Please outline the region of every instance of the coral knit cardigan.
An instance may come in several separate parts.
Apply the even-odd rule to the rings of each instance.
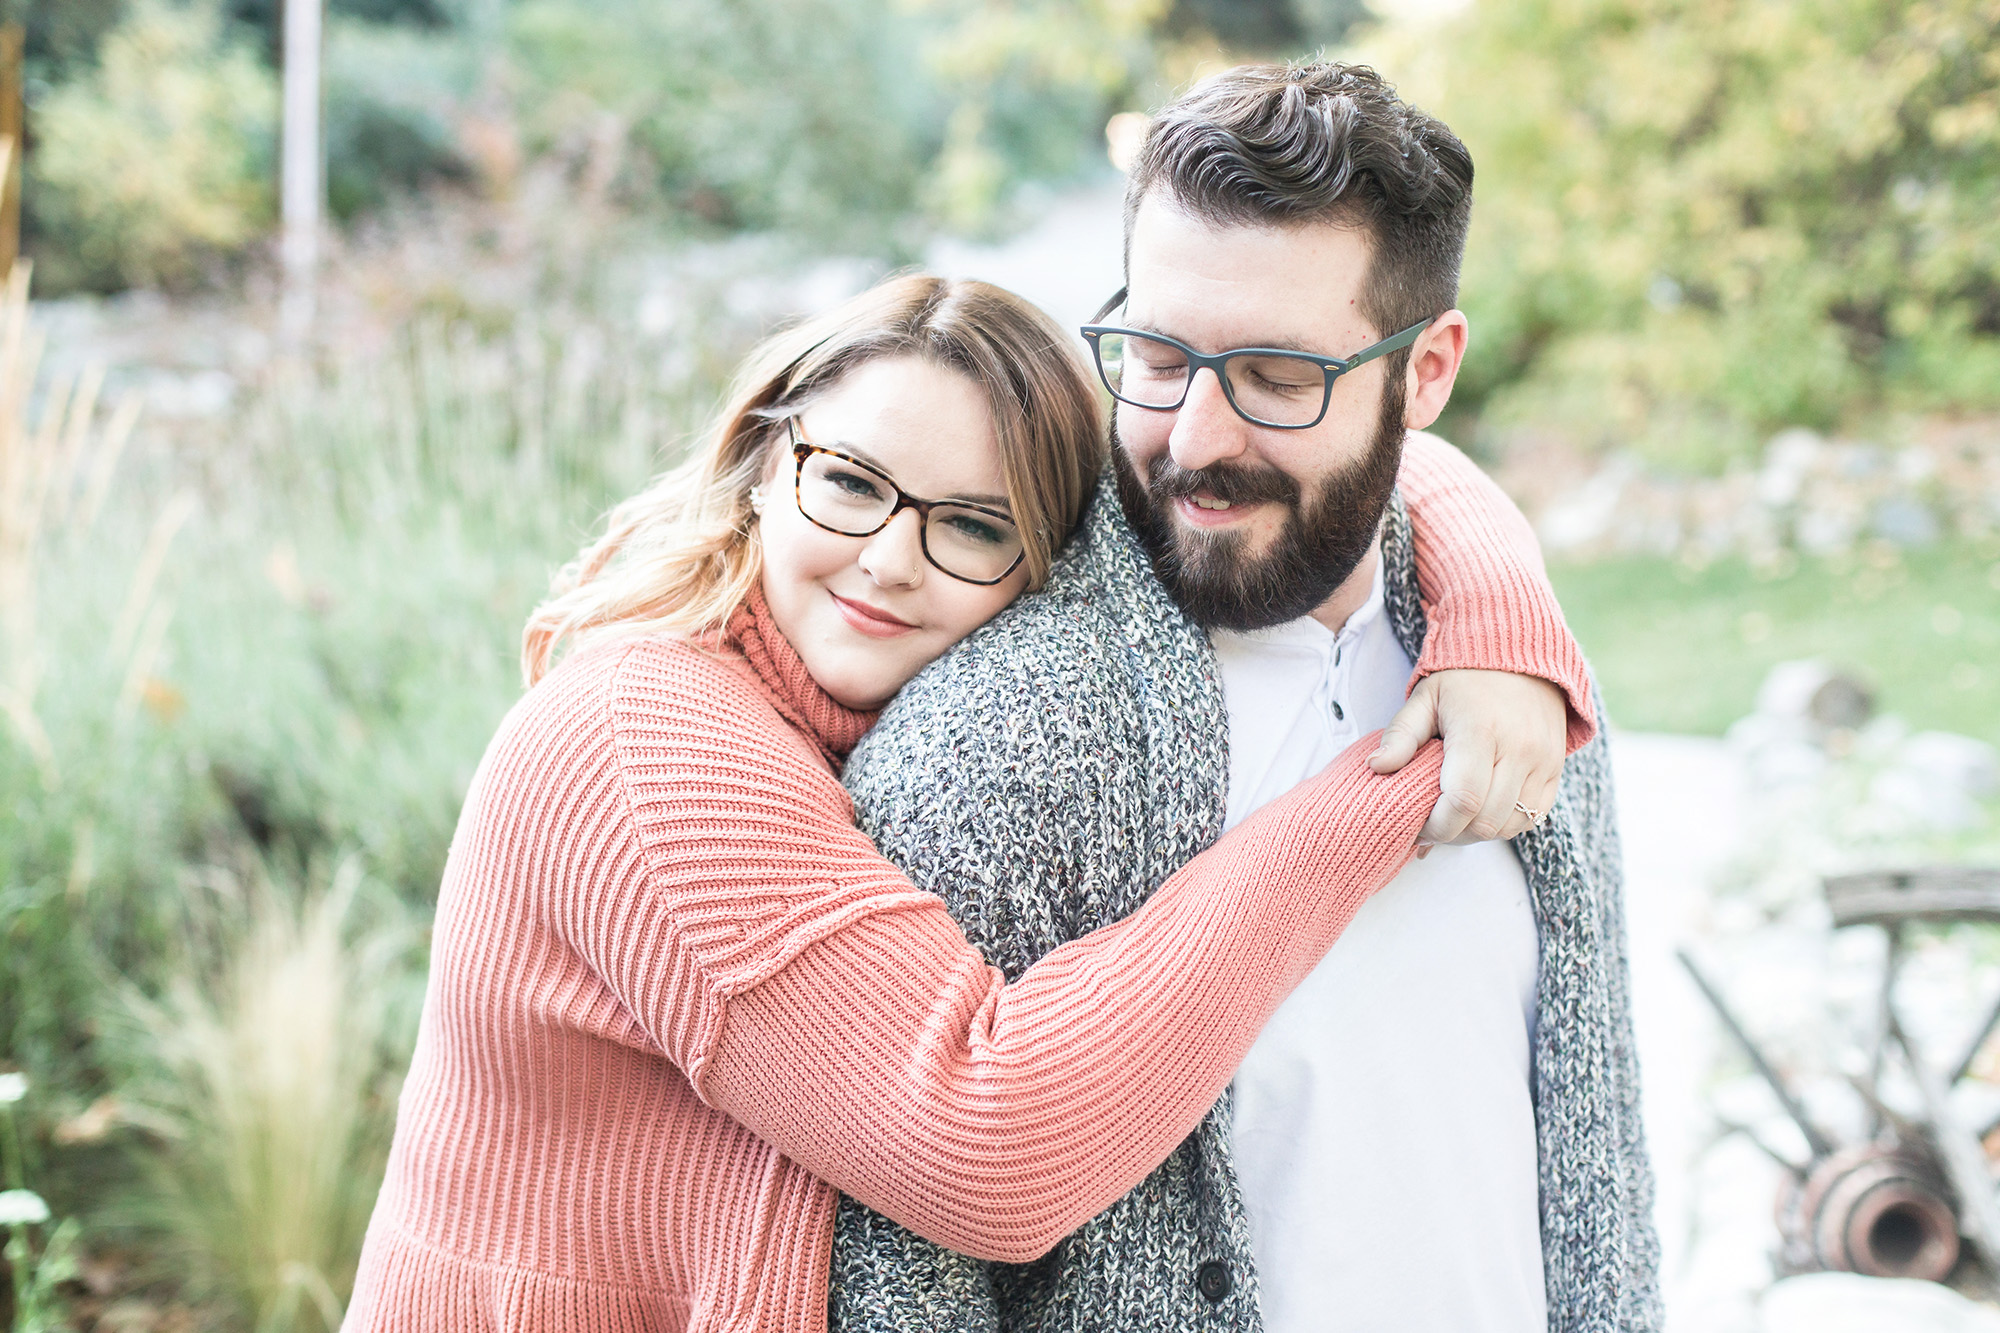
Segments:
[[[669,637],[631,637],[582,651],[524,697],[503,723],[472,784],[441,887],[428,994],[384,1186],[370,1227],[345,1328],[352,1330],[823,1330],[835,1191],[843,1190],[943,1245],[993,1260],[1030,1260],[1134,1186],[1186,1136],[1221,1093],[1265,1020],[1333,943],[1360,904],[1404,864],[1438,789],[1437,745],[1392,778],[1368,772],[1365,742],[1189,863],[1130,918],[1058,949],[1011,985],[971,947],[937,898],[918,890],[858,832],[835,769],[871,719],[826,697],[753,598],[715,652]],[[1588,684],[1519,516],[1461,459],[1415,449],[1402,481],[1418,526],[1452,545],[1418,544],[1436,620],[1422,667],[1476,665],[1536,672],[1562,683],[1579,715]]]

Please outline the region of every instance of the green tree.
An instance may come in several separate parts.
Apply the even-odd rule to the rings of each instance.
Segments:
[[[1176,0],[1166,22],[1170,28],[1185,32],[1204,30],[1230,49],[1248,52],[1288,52],[1338,44],[1372,21],[1373,15],[1363,0]]]
[[[1023,179],[1068,177],[1087,160],[1102,161],[1102,129],[1108,116],[1153,92],[1172,0],[919,0],[916,12],[931,23],[924,49],[929,74],[950,96],[943,143],[924,195],[931,214],[959,228],[978,228],[993,218],[1010,187]]]
[[[277,101],[274,79],[245,45],[229,38],[213,5],[138,0],[123,23],[104,39],[94,71],[53,91],[36,107],[37,142],[29,163],[28,191],[42,231],[65,242],[48,260],[50,285],[107,287],[185,282],[213,257],[240,247],[264,230],[272,211],[271,170]]]
[[[928,90],[910,76],[909,33],[871,0],[743,0],[728,4],[660,4],[647,0],[524,0],[507,15],[507,49],[516,106],[531,147],[591,134],[604,120],[623,127],[638,155],[626,167],[629,186],[685,215],[726,228],[783,228],[838,244],[871,234],[907,208],[916,191]]]
[[[1534,416],[1601,441],[1631,443],[1686,461],[1713,462],[1785,424],[1852,425],[1884,411],[1989,407],[2000,402],[2000,10],[1996,0],[1481,0],[1443,40],[1444,92],[1435,107],[1473,148],[1480,181],[1463,299],[1476,318],[1479,341],[1463,399],[1499,423]]]
[[[648,175],[637,182],[683,213],[723,227],[787,229],[826,244],[872,248],[910,238],[909,223],[920,218],[976,230],[992,221],[1015,187],[1026,181],[1063,178],[1102,158],[1102,128],[1108,115],[1152,92],[1170,0],[742,0],[720,5],[658,5],[639,0],[526,0],[509,14],[508,49],[524,123],[533,141],[557,142],[606,113],[627,126]]]

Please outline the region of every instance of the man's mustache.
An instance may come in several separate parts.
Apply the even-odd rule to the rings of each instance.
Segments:
[[[1155,502],[1192,498],[1202,493],[1229,504],[1283,503],[1296,509],[1301,492],[1298,481],[1277,469],[1259,468],[1253,469],[1222,461],[1197,470],[1184,469],[1167,454],[1160,454],[1148,467],[1148,489]]]

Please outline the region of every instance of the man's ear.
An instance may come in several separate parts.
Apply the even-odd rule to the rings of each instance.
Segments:
[[[1406,369],[1404,425],[1411,429],[1425,429],[1435,422],[1446,406],[1469,343],[1469,322],[1462,311],[1452,309],[1439,316],[1413,344]]]

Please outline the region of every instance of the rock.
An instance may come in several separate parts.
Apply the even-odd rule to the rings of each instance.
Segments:
[[[1550,503],[1543,512],[1537,529],[1545,547],[1552,551],[1568,551],[1587,548],[1609,537],[1620,516],[1621,504],[1627,488],[1639,475],[1638,465],[1630,457],[1616,455],[1581,485]]]
[[[1772,438],[1766,446],[1763,462],[1757,478],[1756,491],[1759,500],[1774,507],[1792,504],[1798,499],[1804,480],[1819,462],[1825,448],[1825,442],[1819,434],[1808,429],[1794,428],[1782,432]]]
[[[1903,743],[1898,755],[1898,763],[1931,771],[1955,789],[1977,798],[1989,797],[2000,789],[2000,751],[1988,742],[1969,736],[1939,731],[1925,731],[1912,736]]]
[[[1806,720],[1754,713],[1733,723],[1725,735],[1730,748],[1737,754],[1760,791],[1766,793],[1795,790],[1817,782],[1828,770],[1829,759]]]
[[[1936,457],[1925,448],[1907,447],[1896,452],[1893,468],[1894,474],[1898,481],[1913,485],[1927,481],[1937,474],[1938,468]]]
[[[1839,671],[1817,658],[1779,663],[1773,667],[1760,688],[1756,705],[1758,713],[1778,718],[1804,720],[1826,730],[1858,730],[1872,715],[1875,707],[1872,692],[1856,677]]]
[[[1940,829],[1973,828],[1985,818],[1981,802],[2000,788],[2000,753],[1991,744],[1972,737],[1937,731],[1924,731],[1906,739],[1870,785],[1871,801],[1906,815],[1914,824]]]
[[[165,371],[155,372],[148,387],[147,400],[149,409],[160,416],[173,419],[217,417],[226,411],[236,399],[238,387],[236,379],[225,371],[211,369],[183,375]]]
[[[1785,1279],[1773,1285],[1760,1301],[1761,1333],[2000,1333],[2000,1309],[1976,1303],[1942,1286],[1914,1280],[1874,1278],[1844,1273],[1818,1273]]]
[[[1855,507],[1829,503],[1821,503],[1804,509],[1798,516],[1795,523],[1796,540],[1803,550],[1814,555],[1827,556],[1844,553],[1853,547],[1860,531],[1860,516]]]
[[[1891,495],[1876,502],[1871,517],[1871,525],[1876,535],[1896,545],[1906,547],[1925,547],[1937,542],[1941,531],[1939,520],[1931,508],[1915,498],[1907,495]]]

